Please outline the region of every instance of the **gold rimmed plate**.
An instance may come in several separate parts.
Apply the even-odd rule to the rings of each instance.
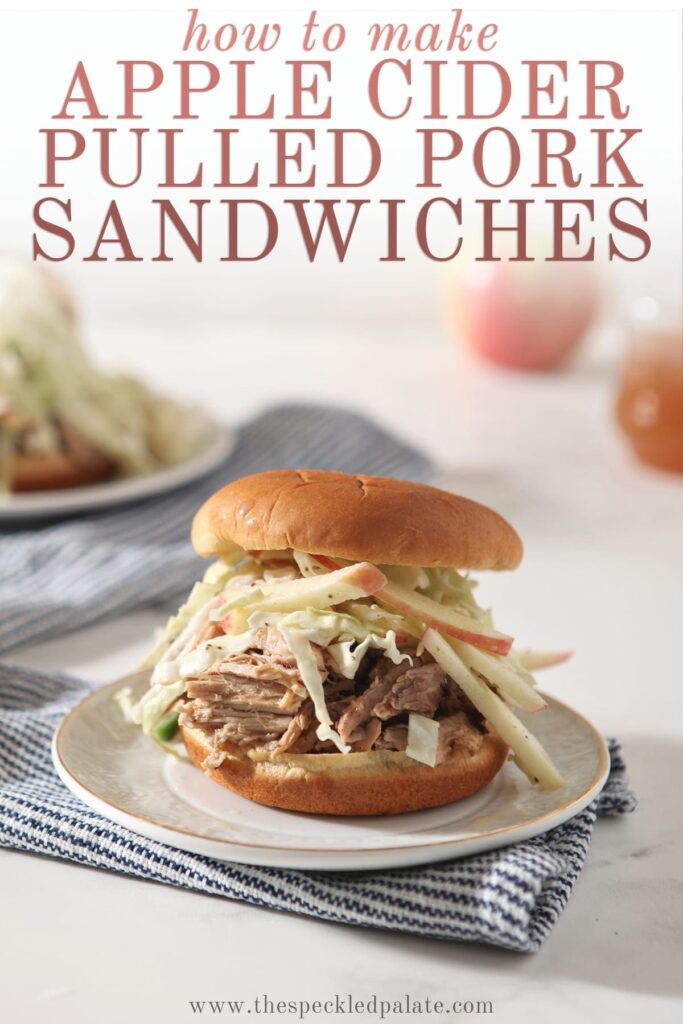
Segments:
[[[567,821],[594,800],[606,781],[610,759],[603,737],[585,718],[550,696],[547,709],[534,715],[521,715],[550,753],[567,783],[561,790],[545,791],[534,788],[510,761],[488,787],[472,797],[440,808],[378,818],[338,818],[300,814],[263,807],[234,794],[208,779],[194,765],[166,753],[123,718],[112,697],[123,685],[130,685],[137,696],[148,686],[148,673],[139,673],[94,691],[72,710],[61,723],[53,740],[53,759],[58,773],[67,787],[95,811],[138,834],[179,849],[227,861],[304,869],[361,870],[402,867],[466,856],[531,838]]]

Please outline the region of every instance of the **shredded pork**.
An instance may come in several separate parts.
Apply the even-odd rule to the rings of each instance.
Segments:
[[[405,711],[418,713],[430,718],[434,715],[444,692],[447,678],[439,666],[434,663],[430,663],[409,668],[398,677],[385,697],[373,710],[374,716],[382,720],[388,720]]]
[[[187,681],[187,695],[180,716],[181,724],[202,728],[212,749],[206,763],[214,767],[230,756],[244,756],[245,751],[255,747],[281,753],[336,752],[333,742],[318,740],[316,713],[299,674],[296,660],[281,634],[271,626],[257,631],[251,650],[222,657],[205,672]],[[475,754],[483,741],[482,721],[460,689],[428,655],[407,654],[397,666],[386,657],[370,653],[353,681],[340,676],[318,648],[314,648],[324,683],[325,700],[335,729],[354,752],[375,749],[404,751],[407,744],[407,720],[410,712],[440,720],[437,764],[461,750]]]
[[[440,720],[439,737],[437,751],[437,763],[447,760],[457,752],[462,751],[470,755],[476,754],[482,746],[484,736],[481,730],[471,723],[464,711]]]

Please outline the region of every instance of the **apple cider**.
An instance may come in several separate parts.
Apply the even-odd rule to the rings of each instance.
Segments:
[[[671,471],[683,473],[683,330],[668,328],[652,328],[651,333],[641,336],[627,359],[622,374],[616,408],[617,422],[628,438],[637,457],[649,464]]]

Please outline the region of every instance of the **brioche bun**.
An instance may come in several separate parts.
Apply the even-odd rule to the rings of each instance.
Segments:
[[[512,526],[495,511],[469,499],[426,485],[381,477],[312,470],[275,470],[242,477],[219,490],[197,511],[192,528],[192,543],[201,556],[226,556],[238,546],[247,550],[280,550],[292,548],[310,553],[378,564],[451,567],[465,569],[513,569],[520,563],[523,552],[522,542]]]
[[[473,755],[461,752],[435,767],[426,766],[399,752],[382,750],[345,754],[274,754],[263,751],[225,760],[219,767],[204,769],[203,765],[210,752],[205,733],[194,726],[181,726],[181,734],[191,760],[214,781],[243,797],[260,804],[287,810],[326,815],[359,816],[392,814],[439,806],[473,795],[491,782],[505,762],[509,747],[496,733],[487,734],[479,751]]]
[[[67,452],[57,452],[48,454],[33,454],[19,453],[12,458],[12,467],[11,490],[17,492],[42,491],[76,487],[103,481],[111,477],[114,471],[114,467],[111,461],[103,455],[93,452],[86,458],[77,459]]]

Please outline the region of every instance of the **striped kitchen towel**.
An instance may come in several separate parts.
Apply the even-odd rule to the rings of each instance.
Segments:
[[[327,920],[449,940],[469,940],[523,952],[538,951],[566,905],[585,860],[597,816],[618,816],[632,811],[637,803],[628,786],[618,744],[610,740],[611,770],[607,784],[596,801],[566,824],[528,841],[469,858],[408,869],[349,873],[280,869],[227,863],[180,851],[136,835],[89,809],[63,786],[53,769],[50,753],[51,738],[64,713],[90,690],[85,684],[65,676],[51,675],[0,665],[0,846],[53,856],[83,864],[269,908]]]
[[[240,428],[235,449],[225,462],[205,478],[173,492],[125,506],[40,527],[0,530],[0,654],[23,644],[34,643],[155,601],[165,600],[186,591],[203,570],[189,543],[189,526],[196,509],[218,487],[244,474],[275,468],[322,468],[424,479],[431,468],[425,456],[397,440],[363,416],[344,410],[310,405],[282,405],[260,415]]]

